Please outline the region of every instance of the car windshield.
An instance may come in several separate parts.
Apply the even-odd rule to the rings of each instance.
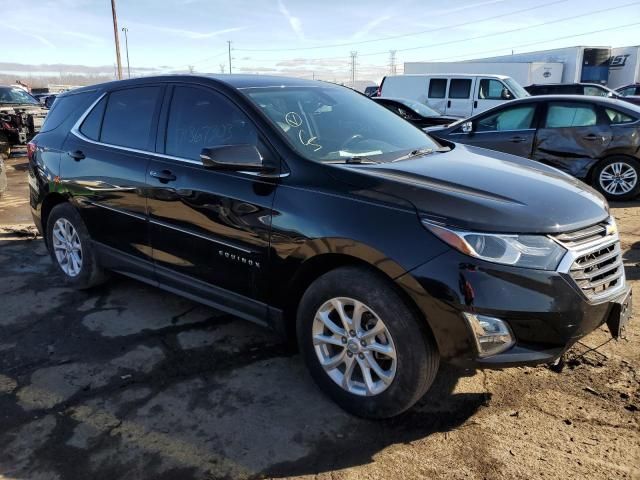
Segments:
[[[414,101],[406,99],[397,99],[398,102],[410,108],[423,117],[427,117],[440,116],[441,114],[435,110],[421,103]]]
[[[441,147],[423,132],[393,113],[362,95],[343,87],[328,86],[254,88],[243,89],[243,91],[287,137],[295,149],[306,158],[317,161],[333,161],[361,157],[378,162],[392,161],[412,151],[427,149],[436,149]]]
[[[521,98],[530,96],[530,94],[517,82],[511,78],[505,78],[504,81],[516,98]]]
[[[0,87],[0,104],[38,104],[38,101],[32,96],[21,88],[9,87]]]

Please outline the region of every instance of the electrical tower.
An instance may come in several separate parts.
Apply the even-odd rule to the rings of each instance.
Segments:
[[[358,53],[357,51],[352,51],[350,52],[351,62],[351,81],[352,87],[355,87],[357,61],[356,61]]]
[[[396,75],[397,71],[396,66],[396,50],[390,50],[389,52],[390,56],[389,65],[390,70],[389,70],[391,75]]]

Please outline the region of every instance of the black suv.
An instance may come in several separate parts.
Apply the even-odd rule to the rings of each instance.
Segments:
[[[523,158],[447,142],[438,143],[390,111],[350,89],[326,83],[274,77],[225,75],[218,77],[174,76],[135,79],[83,88],[59,96],[40,133],[29,146],[31,202],[34,222],[43,234],[55,264],[70,285],[86,289],[104,280],[106,270],[116,271],[294,336],[315,381],[340,405],[356,415],[378,418],[393,416],[409,408],[430,388],[441,359],[472,367],[491,368],[552,362],[576,341],[607,321],[615,337],[630,315],[630,291],[625,281],[618,235],[605,200],[591,188],[554,169]]]

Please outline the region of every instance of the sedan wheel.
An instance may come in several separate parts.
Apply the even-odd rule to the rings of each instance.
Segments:
[[[328,376],[338,385],[349,393],[362,396],[378,395],[387,389],[393,381],[396,373],[397,363],[396,349],[392,338],[385,324],[371,308],[363,303],[348,297],[339,297],[328,300],[316,312],[312,329],[314,348],[319,361]]]
[[[53,227],[53,247],[56,258],[60,267],[64,273],[71,277],[76,277],[81,272],[82,266],[82,249],[78,233],[72,224],[64,218],[59,218],[55,223]]]
[[[602,169],[599,175],[599,182],[602,190],[613,197],[626,194],[632,191],[636,186],[638,182],[638,173],[632,165],[622,161],[611,163]]]

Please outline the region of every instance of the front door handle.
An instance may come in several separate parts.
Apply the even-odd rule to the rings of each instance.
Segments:
[[[151,170],[149,173],[150,176],[155,178],[157,179],[162,183],[167,183],[171,181],[175,181],[177,177],[169,170],[155,171],[157,170]]]
[[[70,151],[66,153],[72,158],[77,161],[79,161],[86,158],[85,154],[81,151],[79,150],[75,150],[77,151]]]
[[[593,141],[598,139],[599,138],[597,135],[593,134],[589,134],[584,136],[583,135],[583,139],[590,141]]]
[[[526,138],[519,136],[515,136],[511,138],[510,141],[514,143],[520,143],[526,141]]]
[[[451,102],[449,99],[447,103],[447,108],[450,108],[451,106]]]

